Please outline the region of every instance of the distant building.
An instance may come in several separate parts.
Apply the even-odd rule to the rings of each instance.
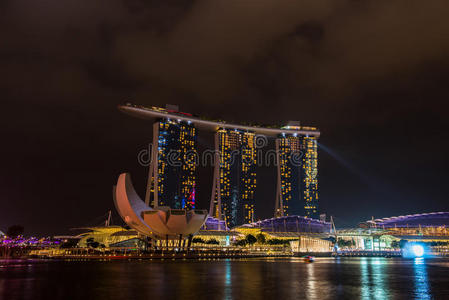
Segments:
[[[372,251],[381,251],[391,249],[400,249],[400,241],[407,242],[418,242],[429,246],[434,254],[441,252],[447,253],[449,248],[449,212],[435,212],[431,213],[426,213],[368,220],[359,224],[359,228],[337,230],[338,243],[340,247],[352,249]]]
[[[378,219],[374,219],[363,222],[359,224],[359,228],[383,229],[388,231],[397,235],[424,235],[431,236],[431,235],[444,236],[449,235],[449,212],[433,212],[431,213],[427,213],[408,215]]]

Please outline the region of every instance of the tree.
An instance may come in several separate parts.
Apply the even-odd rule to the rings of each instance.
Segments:
[[[205,243],[205,241],[201,238],[193,238],[192,241],[192,243]]]
[[[98,248],[100,245],[101,244],[93,239],[95,238],[88,238],[86,241],[86,245],[89,247],[94,248]]]
[[[291,242],[290,241],[296,240],[294,239],[283,239],[273,238],[275,239],[271,239],[267,240],[267,244],[272,245],[287,245]]]
[[[67,239],[69,240],[65,241],[61,244],[61,248],[75,248],[77,246],[78,242],[78,240],[74,239]]]
[[[11,225],[7,230],[7,236],[11,238],[16,238],[18,236],[23,234],[24,232],[24,227],[20,225]]]
[[[251,245],[257,242],[256,236],[255,238],[252,234],[248,234],[246,237],[246,240],[249,245]]]
[[[257,243],[261,244],[265,244],[266,243],[266,239],[264,234],[260,233],[256,235]]]
[[[353,246],[353,240],[345,240],[341,238],[339,238],[337,242],[338,246],[341,247],[349,247]],[[354,243],[355,245],[355,242]]]
[[[390,245],[392,249],[393,248],[400,248],[400,242],[395,240],[393,241],[392,241]]]
[[[236,246],[245,246],[247,245],[247,241],[246,239],[242,239],[240,240],[239,240],[236,242],[235,243]]]
[[[206,244],[213,244],[218,245],[219,243],[220,242],[215,239],[211,239],[207,241],[206,240]]]
[[[266,242],[269,244],[272,245],[278,245],[283,244],[282,240],[274,238],[275,239],[270,239]]]

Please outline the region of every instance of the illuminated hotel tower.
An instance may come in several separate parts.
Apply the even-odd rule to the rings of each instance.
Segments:
[[[276,139],[276,150],[278,154],[278,161],[277,166],[278,172],[277,185],[278,187],[276,195],[277,200],[276,203],[276,216],[303,215],[303,208],[301,207],[300,186],[300,171],[301,157],[300,138],[296,136],[286,136],[284,135]]]
[[[195,207],[195,183],[196,159],[195,152],[197,141],[197,130],[192,124],[166,118],[154,123],[153,128],[153,142],[152,155],[148,183],[148,188],[145,201],[148,205],[152,194],[151,204],[155,207],[160,206],[167,206],[178,209],[183,208],[191,209]]]
[[[317,141],[315,137],[310,136],[301,136],[302,153],[301,180],[300,188],[301,192],[301,196],[304,202],[304,208],[305,216],[317,219],[319,218],[318,211],[318,181],[317,177],[318,173],[318,164],[317,145]]]
[[[316,219],[318,218],[318,183],[317,176],[318,172],[317,147],[317,142],[315,137],[282,134],[276,140],[276,149],[278,162],[277,167],[278,168],[275,216],[302,215]],[[299,129],[299,125],[296,124],[285,127],[287,129],[295,128]]]
[[[229,228],[254,221],[254,193],[256,185],[256,173],[255,169],[256,165],[255,134],[253,133],[230,129],[219,129],[215,135],[215,147],[216,151],[215,158],[214,179],[211,200],[210,211],[210,215],[224,220]]]
[[[245,132],[242,133],[241,162],[240,185],[240,195],[243,207],[243,223],[249,223],[255,221],[255,212],[254,195],[257,183],[256,178],[256,167],[257,159],[256,155],[255,134],[253,133]]]

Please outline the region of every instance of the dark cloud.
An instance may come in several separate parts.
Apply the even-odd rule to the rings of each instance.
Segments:
[[[29,76],[38,77],[43,68],[54,72],[56,78],[63,78],[75,68],[79,74],[75,80],[85,72],[89,81],[114,88],[137,82],[141,83],[139,90],[133,84],[129,87],[143,97],[151,93],[154,86],[189,94],[204,102],[210,102],[210,97],[223,100],[238,99],[254,90],[254,68],[258,68],[260,80],[264,82],[277,75],[273,70],[283,72],[282,82],[277,82],[273,88],[279,93],[300,88],[299,99],[304,89],[318,90],[325,96],[355,91],[360,85],[405,70],[413,73],[415,68],[432,61],[447,60],[449,26],[444,17],[449,10],[446,0],[432,0],[423,7],[422,1],[352,1],[346,0],[252,1],[92,1],[82,4],[76,1],[38,1],[20,0],[5,3],[6,9],[3,30],[6,35],[1,52],[2,60],[16,68],[18,64],[29,70]],[[16,72],[10,72],[12,82],[23,73],[20,66]],[[121,73],[111,80],[110,72]],[[58,80],[52,85],[60,86]]]
[[[144,178],[146,170],[136,164],[135,155],[150,139],[151,129],[139,120],[132,120],[118,113],[115,106],[128,100],[149,105],[177,103],[187,111],[240,121],[252,120],[264,123],[281,123],[292,118],[320,127],[323,133],[321,142],[355,167],[345,168],[333,157],[322,151],[320,164],[322,209],[353,222],[370,214],[385,215],[423,210],[445,210],[445,195],[441,188],[443,180],[447,180],[447,124],[445,101],[449,95],[449,24],[446,19],[449,12],[448,0],[419,1],[415,0],[258,0],[195,0],[126,0],[64,1],[0,0],[0,89],[3,102],[1,133],[5,142],[1,150],[4,173],[1,177],[2,198],[7,199],[7,216],[0,215],[0,227],[15,222],[22,222],[29,227],[38,222],[25,207],[49,217],[51,212],[59,215],[56,221],[64,228],[81,224],[111,207],[110,188],[120,170],[132,170],[136,178]],[[272,170],[261,170],[260,179],[263,183],[259,197],[260,217],[270,216],[274,191],[269,189]],[[197,194],[205,204],[210,191],[201,187]],[[53,230],[51,224],[42,224],[35,232]],[[200,176],[207,179],[209,170],[202,170]],[[138,185],[145,181],[136,179]]]
[[[156,78],[168,84],[194,93],[205,101],[213,97],[228,98],[237,96],[235,93],[246,87],[249,78],[242,71],[258,57],[265,55],[268,47],[277,40],[295,29],[297,25],[309,20],[317,18],[323,18],[329,11],[329,1],[266,1],[198,1],[192,9],[177,25],[172,31],[162,36],[154,36],[150,30],[121,34],[117,41],[116,53],[124,62],[130,72],[146,78]]]

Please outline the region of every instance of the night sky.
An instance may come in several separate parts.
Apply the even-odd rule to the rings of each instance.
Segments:
[[[142,196],[148,170],[138,164],[137,153],[148,146],[152,136],[151,123],[122,114],[117,109],[118,104],[129,102],[150,106],[163,106],[167,103],[178,104],[183,111],[231,121],[282,124],[289,120],[300,120],[302,124],[319,127],[321,132],[319,159],[320,210],[334,216],[337,227],[348,227],[370,218],[413,213],[449,210],[447,199],[448,173],[449,27],[449,2],[445,0],[163,0],[146,1],[142,0],[0,0],[0,81],[1,117],[0,231],[14,224],[24,225],[26,234],[60,234],[69,232],[70,228],[98,224],[105,213],[113,208],[112,187],[121,171],[130,171],[136,188]],[[261,168],[258,173],[257,216],[263,218],[272,217],[275,194],[275,168]],[[196,198],[201,208],[208,208],[211,185],[212,168],[201,168]],[[212,134],[200,132],[199,141],[202,150],[213,146]]]

